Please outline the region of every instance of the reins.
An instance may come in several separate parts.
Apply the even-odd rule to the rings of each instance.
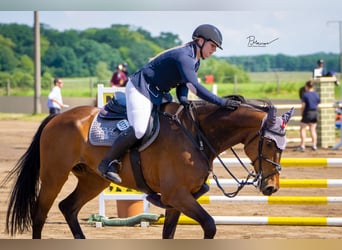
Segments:
[[[198,121],[194,118],[198,116],[193,115],[193,110],[197,111],[193,101],[189,106],[185,107],[182,105],[178,108],[177,112],[173,115],[166,112],[158,111],[163,115],[170,118],[173,121],[181,128],[193,143],[200,152],[205,159],[208,165],[208,170],[212,172],[213,177],[218,187],[222,192],[226,196],[230,198],[234,197],[241,191],[244,186],[249,185],[257,186],[259,181],[261,177],[261,170],[259,175],[249,171],[238,155],[232,147],[231,150],[241,165],[245,170],[248,174],[245,180],[239,180],[232,172],[223,161],[219,155],[209,142],[207,138],[203,133],[199,126]],[[206,145],[233,179],[235,180],[238,185],[236,191],[232,192],[226,192],[220,183],[217,176],[211,168],[209,160],[207,156],[204,151],[204,144]],[[195,128],[198,141],[194,136],[189,129],[186,128],[179,118],[179,115],[183,109],[189,117]],[[252,182],[249,178],[253,177]]]

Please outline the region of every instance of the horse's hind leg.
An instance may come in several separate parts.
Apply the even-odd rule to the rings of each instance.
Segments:
[[[61,178],[50,178],[42,173],[41,178],[41,184],[39,194],[35,206],[32,211],[31,215],[32,219],[32,239],[41,239],[42,231],[44,225],[49,211],[53,203],[65,182],[67,181],[68,174],[58,176]]]
[[[176,229],[179,217],[180,217],[180,213],[178,210],[171,208],[167,209],[166,208],[165,219],[163,229],[163,235],[162,233],[163,239],[173,239]]]
[[[78,218],[78,214],[83,205],[89,201],[97,196],[105,187],[109,185],[109,182],[99,176],[94,172],[80,165],[73,169],[73,172],[78,179],[78,183],[74,191],[65,199],[59,203],[59,207],[64,216],[75,239],[85,239],[85,235],[84,235],[79,223]]]

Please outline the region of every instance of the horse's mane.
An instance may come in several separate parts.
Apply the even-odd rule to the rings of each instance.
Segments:
[[[268,112],[271,106],[273,106],[271,100],[265,99],[245,99],[243,96],[239,95],[227,95],[229,96],[225,96],[222,98],[228,99],[232,99],[238,101],[240,101],[242,106],[253,109],[265,112]],[[208,104],[208,102],[203,100],[194,100],[193,103],[198,107],[203,106]]]
[[[243,105],[251,108],[254,109],[268,113],[268,112],[273,105],[271,101],[267,99],[248,99],[246,102],[246,103],[241,104]]]

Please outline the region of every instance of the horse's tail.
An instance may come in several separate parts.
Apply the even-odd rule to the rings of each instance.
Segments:
[[[55,115],[50,115],[43,120],[32,140],[31,144],[25,153],[23,154],[14,167],[3,181],[2,185],[15,176],[17,177],[11,193],[6,218],[6,233],[10,233],[12,236],[18,232],[22,233],[29,230],[29,228],[32,224],[32,214],[35,204],[39,187],[40,156],[40,138],[44,128]]]

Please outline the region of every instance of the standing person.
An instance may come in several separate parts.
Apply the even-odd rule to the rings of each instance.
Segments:
[[[317,62],[317,66],[313,71],[313,78],[316,79],[316,78],[325,76],[324,64],[324,60],[323,59],[319,59]]]
[[[110,86],[112,87],[116,86],[117,87],[123,87],[125,83],[127,80],[127,78],[124,72],[123,73],[123,68],[122,64],[118,64],[116,70],[113,74],[110,82]]]
[[[309,127],[310,134],[312,141],[312,145],[311,150],[317,150],[317,134],[316,130],[318,118],[318,105],[320,102],[320,98],[318,94],[314,89],[312,80],[308,80],[305,85],[305,91],[302,97],[302,108],[301,106],[302,117],[300,127],[300,137],[301,141],[300,146],[295,150],[304,152],[305,150],[306,129],[308,125]]]
[[[120,157],[145,134],[153,105],[160,105],[161,103],[171,101],[172,97],[169,92],[172,88],[176,88],[176,94],[179,101],[182,105],[188,105],[189,103],[187,96],[189,90],[199,97],[209,102],[228,109],[234,110],[239,106],[240,102],[221,98],[213,94],[199,83],[196,73],[200,65],[200,59],[205,59],[210,57],[218,48],[222,49],[222,37],[221,33],[215,26],[208,24],[204,24],[197,27],[192,34],[192,41],[184,45],[169,49],[161,53],[155,57],[138,71],[130,76],[126,88],[127,117],[130,127],[123,131],[113,144],[109,151],[97,168],[102,174],[106,178],[113,182],[120,183],[121,179],[118,173],[121,167]]]
[[[54,82],[54,86],[50,92],[48,96],[48,100],[47,105],[49,109],[49,113],[52,114],[57,114],[61,113],[61,109],[64,108],[69,107],[69,105],[64,104],[62,98],[61,92],[61,88],[62,88],[64,83],[63,82],[61,78],[55,78],[53,82]]]
[[[126,76],[126,80],[123,85],[126,86],[126,85],[128,81],[129,73],[128,69],[128,65],[125,61],[125,64],[124,62],[122,66],[123,66],[122,72],[123,70],[123,72]]]

